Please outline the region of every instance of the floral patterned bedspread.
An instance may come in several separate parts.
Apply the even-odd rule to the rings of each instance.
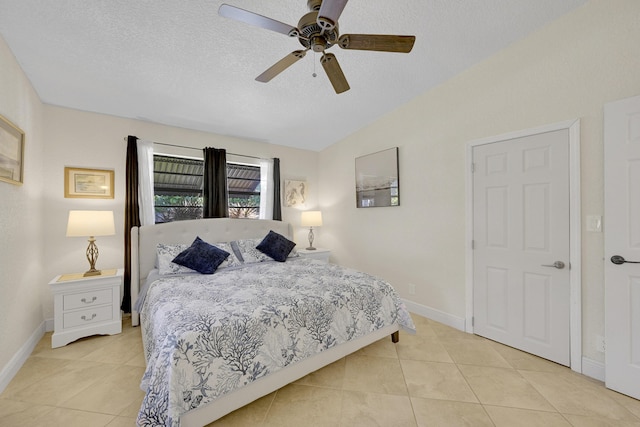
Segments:
[[[180,415],[256,380],[322,351],[391,324],[398,323],[402,329],[415,333],[415,328],[409,314],[393,288],[385,281],[351,269],[308,259],[280,262],[264,262],[218,271],[214,275],[164,276],[150,286],[141,311],[141,320],[145,326],[143,336],[147,368],[140,387],[146,392],[137,420],[138,426],[179,426]]]

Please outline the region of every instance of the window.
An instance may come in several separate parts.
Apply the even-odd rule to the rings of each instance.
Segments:
[[[229,216],[233,218],[259,218],[260,210],[260,194],[261,174],[259,166],[235,164],[227,162],[227,180],[228,192]]]
[[[203,201],[202,194],[204,165],[202,160],[160,155],[154,155],[154,192],[155,222],[160,223],[191,219],[197,219],[202,218],[203,210]]]
[[[154,155],[154,190],[155,222],[160,223],[191,219],[200,219],[203,215],[203,184],[204,160],[163,155]],[[259,218],[260,208],[260,185],[261,175],[259,166],[227,162],[227,182],[229,197],[229,216],[233,218]]]

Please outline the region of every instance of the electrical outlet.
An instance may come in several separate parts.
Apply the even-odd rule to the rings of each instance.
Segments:
[[[605,337],[598,335],[596,338],[596,350],[599,352],[604,353],[606,349],[606,342]]]
[[[410,284],[408,285],[409,289],[409,294],[411,295],[415,295],[415,284]]]

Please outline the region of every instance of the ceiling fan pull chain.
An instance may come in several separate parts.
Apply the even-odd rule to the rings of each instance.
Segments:
[[[313,69],[312,77],[317,77],[316,70],[316,66],[317,52],[314,51]]]

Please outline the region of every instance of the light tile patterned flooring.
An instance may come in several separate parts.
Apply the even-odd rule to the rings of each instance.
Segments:
[[[413,315],[419,333],[414,336],[402,332],[399,344],[394,345],[389,338],[382,340],[242,408],[209,426],[488,426],[640,426],[640,402],[606,389],[601,383],[555,364],[482,338],[464,333],[430,320]],[[25,364],[0,397],[0,426],[62,426],[66,427],[133,426],[143,395],[138,386],[144,367],[139,328],[131,328],[129,319],[124,319],[123,334],[85,338],[58,349],[50,349],[51,332],[45,335]]]

